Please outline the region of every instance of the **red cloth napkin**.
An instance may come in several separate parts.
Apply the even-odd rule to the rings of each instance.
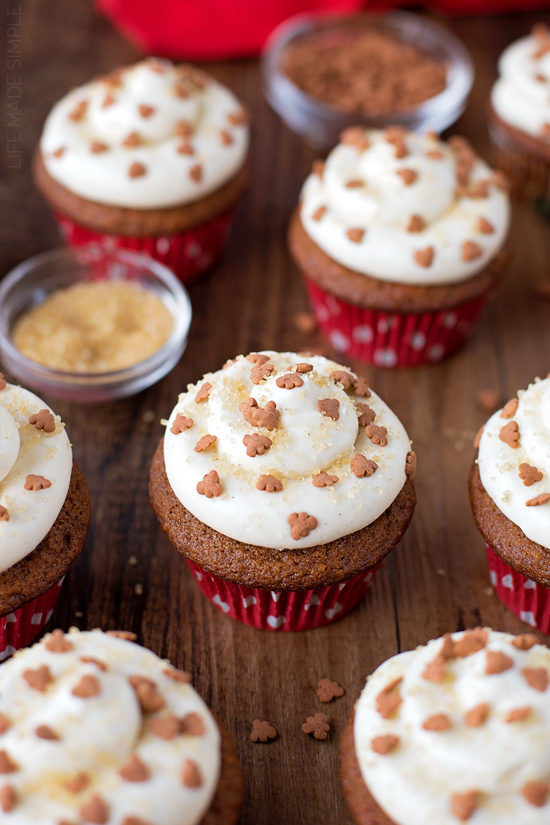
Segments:
[[[95,0],[96,8],[108,18],[120,31],[148,54],[195,60],[251,56],[257,55],[271,32],[282,21],[295,14],[316,11],[355,11],[365,6],[378,9],[406,5],[385,0],[378,0],[375,4],[357,0]],[[549,0],[429,0],[424,4],[433,10],[453,14],[473,14],[549,8]]]

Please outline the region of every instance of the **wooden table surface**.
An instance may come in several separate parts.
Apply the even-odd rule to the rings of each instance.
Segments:
[[[256,61],[210,64],[206,68],[244,99],[253,112],[251,191],[239,212],[223,264],[189,289],[194,312],[188,347],[177,367],[159,384],[133,398],[91,408],[47,398],[67,423],[76,458],[89,481],[94,513],[87,546],[66,580],[51,626],[133,630],[144,645],[192,674],[194,685],[227,726],[238,748],[247,783],[241,825],[347,823],[351,821],[340,790],[338,748],[342,730],[367,675],[386,658],[447,632],[482,624],[516,633],[527,628],[505,610],[491,588],[483,548],[470,511],[467,488],[473,436],[488,416],[475,403],[479,389],[498,390],[504,401],[550,369],[550,303],[537,300],[532,286],[546,275],[550,258],[550,227],[527,205],[514,206],[512,237],[514,258],[509,278],[466,348],[445,364],[407,371],[382,371],[356,365],[405,424],[419,458],[416,512],[405,539],[383,564],[367,597],[351,615],[329,627],[296,634],[262,632],[229,620],[200,594],[185,564],[158,527],[148,501],[148,467],[162,431],[159,421],[168,415],[182,389],[235,354],[264,349],[300,350],[312,342],[295,330],[292,315],[307,308],[305,289],[284,244],[287,222],[315,154],[281,123],[262,97],[260,70]],[[48,110],[70,88],[139,57],[138,52],[97,15],[86,0],[26,0],[22,22],[22,167],[4,171],[0,193],[2,238],[0,276],[24,258],[60,244],[54,222],[31,183],[30,160]],[[528,31],[533,23],[550,15],[517,15],[445,21],[467,44],[475,62],[476,79],[468,108],[456,127],[487,158],[486,109],[498,55],[509,42]],[[322,743],[302,734],[301,725],[308,715],[326,711],[332,727],[328,739]],[[279,732],[278,740],[266,745],[252,744],[248,738],[254,718],[269,719]],[[321,706],[314,689],[324,676],[338,681],[346,689],[343,697]]]

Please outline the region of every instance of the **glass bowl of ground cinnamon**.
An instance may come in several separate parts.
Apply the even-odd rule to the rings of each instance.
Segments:
[[[93,243],[79,248],[62,248],[40,254],[20,264],[0,282],[0,367],[12,374],[24,385],[45,393],[79,402],[102,402],[134,394],[157,382],[175,366],[185,349],[192,312],[188,294],[176,277],[164,266],[146,255],[123,249],[107,250]]]
[[[265,94],[270,104],[289,127],[317,149],[329,150],[337,143],[340,132],[349,126],[363,125],[378,129],[397,124],[410,130],[440,132],[455,121],[464,110],[474,77],[473,65],[465,47],[449,30],[425,17],[405,12],[395,12],[384,15],[368,13],[337,16],[324,14],[300,15],[281,24],[272,34],[265,47],[262,62]]]

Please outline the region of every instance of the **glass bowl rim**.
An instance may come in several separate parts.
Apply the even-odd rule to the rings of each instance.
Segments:
[[[53,386],[68,388],[72,386],[82,389],[87,386],[98,389],[103,385],[113,387],[153,371],[165,361],[186,340],[192,320],[192,305],[188,292],[168,267],[144,253],[121,248],[106,249],[95,240],[79,247],[59,247],[39,253],[21,262],[6,274],[0,282],[0,352],[5,350],[8,356],[10,369],[16,377],[20,377],[12,365],[17,365],[24,373],[31,372],[42,380],[51,380]],[[96,251],[106,258],[119,258],[122,263],[129,263],[154,273],[160,280],[175,303],[176,309],[184,312],[171,313],[174,321],[174,329],[165,344],[145,359],[121,369],[102,372],[80,372],[59,370],[30,359],[14,346],[9,334],[5,303],[6,295],[24,281],[25,277],[45,264],[63,260],[77,260],[79,254]]]
[[[453,32],[432,19],[406,11],[364,11],[337,12],[325,11],[297,14],[280,23],[269,36],[262,51],[262,71],[266,87],[271,88],[275,82],[282,86],[286,95],[293,97],[293,106],[309,110],[312,115],[332,120],[353,121],[359,124],[365,123],[373,128],[386,126],[389,122],[406,124],[407,120],[424,115],[429,115],[430,111],[467,98],[473,85],[475,71],[472,59],[464,44]],[[396,24],[395,28],[416,27],[418,34],[423,29],[435,37],[452,61],[452,74],[448,70],[446,87],[438,94],[410,108],[380,115],[372,115],[349,112],[315,98],[302,90],[281,69],[281,57],[285,48],[294,39],[312,30],[320,23],[329,28],[332,22],[335,26],[348,24],[358,17],[381,24],[388,22]],[[402,42],[416,43],[414,39]],[[279,89],[276,96],[283,95]]]

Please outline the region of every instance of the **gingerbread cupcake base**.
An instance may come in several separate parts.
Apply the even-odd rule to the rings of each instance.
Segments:
[[[489,114],[489,131],[492,143],[493,164],[505,173],[510,183],[512,195],[518,198],[529,198],[534,199],[550,197],[550,145],[506,123],[491,108]]]
[[[307,235],[296,210],[290,225],[289,234],[290,251],[303,273],[311,304],[322,332],[337,351],[380,367],[409,367],[441,361],[462,346],[476,323],[492,293],[504,278],[509,252],[504,248],[490,264],[472,278],[457,284],[434,286],[421,286],[389,282],[351,270],[331,258]]]
[[[163,440],[154,455],[151,469],[149,491],[153,509],[164,531],[176,549],[194,563],[223,580],[269,591],[295,591],[330,586],[350,579],[377,565],[402,538],[412,517],[416,501],[413,481],[407,480],[399,495],[385,512],[371,524],[361,530],[326,544],[298,550],[281,550],[246,544],[223,535],[200,521],[186,509],[176,497],[169,483],[164,463]]]
[[[56,521],[49,532],[34,551],[0,574],[0,661],[32,642],[49,621],[58,598],[61,586],[70,566],[83,549],[91,520],[91,506],[87,484],[79,468],[74,463],[68,493],[63,507]]]
[[[351,716],[342,735],[340,748],[341,766],[341,778],[346,801],[352,813],[356,825],[397,825],[394,821],[387,816],[372,796],[362,776],[356,754],[354,738],[354,712]]]
[[[243,799],[243,775],[240,763],[234,745],[226,728],[216,719],[221,735],[221,768],[219,782],[209,807],[198,825],[235,825],[238,819]]]
[[[230,230],[236,207],[248,187],[248,170],[245,165],[234,177],[218,190],[193,203],[165,209],[132,209],[107,205],[86,200],[73,193],[49,176],[39,150],[35,155],[33,169],[35,184],[52,209],[62,235],[67,244],[78,247],[93,241],[106,246],[143,252],[168,267],[184,282],[188,282],[213,266],[220,257]]]
[[[517,618],[544,634],[550,634],[550,563],[548,550],[526,537],[522,530],[503,514],[485,490],[482,484],[478,467],[474,462],[469,475],[470,500],[476,525],[484,539],[491,583],[501,601]]]

